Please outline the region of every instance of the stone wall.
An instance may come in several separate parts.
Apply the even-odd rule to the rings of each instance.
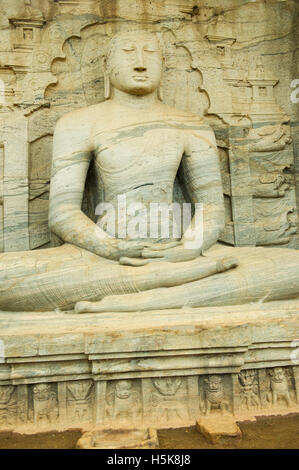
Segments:
[[[77,316],[71,313],[15,313],[9,316],[0,312],[0,323],[6,326],[1,335],[5,353],[5,362],[0,364],[0,430],[11,429],[20,432],[36,432],[41,429],[79,428],[87,430],[95,426],[102,429],[147,427],[162,428],[194,425],[200,417],[211,415],[216,421],[223,415],[241,421],[259,416],[298,413],[299,406],[298,305],[295,301],[285,308],[285,303],[277,304],[200,309],[186,309],[148,312],[144,315],[127,312],[125,323],[122,314],[92,315]]]
[[[0,99],[0,251],[17,251],[51,246],[55,241],[51,239],[47,223],[53,130],[58,118],[70,110],[104,100],[102,62],[109,38],[119,30],[142,29],[156,31],[163,45],[165,56],[163,82],[161,93],[166,103],[203,116],[216,132],[226,205],[226,228],[221,239],[233,245],[276,245],[296,247],[297,216],[295,186],[295,176],[299,171],[298,102],[295,88],[291,88],[291,83],[299,77],[298,62],[298,3],[294,0],[208,0],[204,6],[197,0],[18,0],[12,1],[0,0]]]

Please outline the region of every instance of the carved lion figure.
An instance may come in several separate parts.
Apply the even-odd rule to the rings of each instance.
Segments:
[[[286,403],[287,407],[291,405],[291,400],[289,390],[288,382],[283,367],[277,367],[269,370],[268,369],[268,373],[270,377],[270,392],[268,396],[269,401],[271,401],[273,405],[277,404],[278,399],[283,399]]]
[[[225,397],[222,377],[218,375],[211,375],[204,380],[205,386],[205,410],[206,414],[210,414],[212,407],[216,408],[220,408],[221,413],[229,409],[229,404]]]

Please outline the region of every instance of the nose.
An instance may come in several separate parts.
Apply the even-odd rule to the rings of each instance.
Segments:
[[[135,65],[134,70],[140,72],[146,71],[146,67],[142,66],[136,66]]]
[[[134,69],[135,71],[142,72],[146,71],[146,67],[144,62],[143,51],[142,49],[138,49],[136,52],[136,63]]]

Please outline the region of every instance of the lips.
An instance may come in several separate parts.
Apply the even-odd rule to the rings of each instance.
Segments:
[[[145,81],[149,78],[146,76],[133,76],[133,80],[134,79],[138,81]]]

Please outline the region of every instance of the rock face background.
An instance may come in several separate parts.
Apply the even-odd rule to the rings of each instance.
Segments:
[[[238,245],[278,245],[296,248],[297,212],[299,197],[299,2],[292,0],[148,0],[0,0],[0,251],[17,251],[51,246],[55,241],[51,239],[47,223],[53,130],[58,118],[68,111],[104,100],[102,63],[109,39],[118,31],[140,29],[157,32],[164,50],[165,60],[161,93],[166,103],[203,116],[214,129],[217,137],[227,213],[227,223],[222,239],[228,243]]]

